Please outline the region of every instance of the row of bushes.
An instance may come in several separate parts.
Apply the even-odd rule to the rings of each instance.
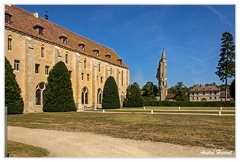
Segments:
[[[144,104],[144,106],[165,106],[180,107],[178,106],[183,107],[235,107],[235,101],[220,101],[204,102],[198,102],[182,101],[152,101],[154,100],[150,101],[146,101],[145,99]]]

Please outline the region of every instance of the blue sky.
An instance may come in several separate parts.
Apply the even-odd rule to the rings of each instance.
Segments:
[[[116,53],[120,56],[130,69],[130,77],[131,83],[136,82],[142,87],[148,80],[157,85],[156,71],[164,47],[167,59],[167,71],[168,87],[174,86],[178,81],[182,81],[188,87],[194,84],[202,84],[215,82],[218,84],[223,84],[215,73],[219,57],[221,45],[222,32],[228,31],[233,35],[235,43],[235,5],[51,5],[16,5],[19,7],[30,12],[38,12],[41,17],[43,17],[47,8],[50,21],[78,34],[90,39],[103,45],[114,49]]]

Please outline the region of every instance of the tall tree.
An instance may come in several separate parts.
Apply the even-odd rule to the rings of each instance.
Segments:
[[[225,82],[225,102],[227,99],[227,82],[228,78],[235,77],[235,46],[233,40],[232,34],[228,32],[224,32],[221,39],[222,41],[221,49],[220,58],[218,62],[217,71],[214,73],[219,77],[222,82]]]
[[[140,89],[138,84],[135,81],[133,84],[128,86],[127,91],[126,98],[124,99],[123,106],[126,107],[139,107],[143,106],[143,99],[141,95],[141,89]]]
[[[143,94],[142,92],[142,96],[151,98],[155,98],[156,94],[157,96],[158,90],[157,86],[152,83],[154,82],[148,82],[143,86],[142,90]]]
[[[52,70],[51,70],[47,79],[48,82],[46,86],[45,93],[45,98],[43,106],[43,111],[46,112],[61,112],[72,111],[76,111],[76,107],[74,102],[73,95],[72,85],[69,72],[64,62],[61,61],[54,65],[54,66]]]
[[[5,58],[5,105],[7,108],[7,114],[22,114],[23,112],[24,104],[23,100],[21,96],[21,90],[16,80],[16,77],[14,73],[13,74],[13,69],[10,63],[6,57]]]
[[[234,79],[231,84],[230,87],[230,93],[231,97],[235,100],[235,79]]]
[[[102,106],[103,109],[115,109],[120,108],[120,102],[118,88],[116,83],[113,77],[111,75],[106,81],[104,85],[103,93]]]

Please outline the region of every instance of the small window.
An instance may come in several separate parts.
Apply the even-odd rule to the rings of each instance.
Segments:
[[[45,66],[45,75],[49,75],[49,66]]]
[[[192,95],[194,95],[194,92],[192,92]]]
[[[112,59],[111,58],[111,55],[109,53],[105,55],[108,60]]]
[[[14,60],[14,70],[20,71],[19,70],[20,61],[18,60]]]
[[[67,37],[63,35],[59,37],[62,43],[67,44]]]
[[[205,95],[205,92],[203,92],[203,95]]]
[[[12,37],[10,35],[8,38],[8,50],[11,51],[12,51]]]
[[[68,64],[68,54],[66,52],[65,57],[65,63]]]
[[[97,48],[92,51],[95,53],[98,57],[99,55],[99,50]]]
[[[192,100],[194,100],[194,97],[192,97]]]
[[[87,74],[87,81],[89,81],[89,76],[91,75]]]
[[[42,45],[41,48],[41,57],[44,57],[44,45]]]
[[[70,78],[72,78],[72,71],[69,71]]]
[[[39,73],[40,65],[41,64],[35,64],[35,73]]]
[[[84,52],[85,50],[85,44],[83,43],[79,43],[78,45]]]
[[[122,59],[118,59],[117,61],[118,61],[121,66],[122,63]]]
[[[112,66],[110,69],[110,75],[112,75]]]
[[[43,35],[43,30],[44,28],[39,24],[34,25],[33,27],[37,32],[39,35]]]
[[[84,73],[81,74],[81,79],[84,80]]]
[[[209,92],[211,96],[212,94],[211,90],[210,92]]]
[[[87,64],[87,60],[85,58],[84,63],[84,68],[86,68]]]
[[[5,13],[5,23],[9,23],[10,24],[11,23],[11,19],[12,15]]]
[[[98,66],[98,70],[100,73],[101,69],[101,64],[99,62]]]
[[[103,77],[101,77],[100,81],[102,84],[103,80]]]

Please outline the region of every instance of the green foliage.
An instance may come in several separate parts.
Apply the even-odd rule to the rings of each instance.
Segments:
[[[202,102],[198,102],[182,101],[144,101],[144,106],[165,106],[180,107],[178,106],[183,107],[235,107],[235,102],[233,101],[214,101]]]
[[[152,83],[154,82],[148,82],[143,86],[142,91],[142,96],[151,98],[155,98],[156,94],[157,96],[158,90],[157,86]]]
[[[234,98],[235,101],[235,79],[234,79],[231,84],[230,87],[230,94],[232,98]]]
[[[12,68],[10,63],[6,57],[5,58],[5,106],[7,106],[7,114],[22,114],[23,112],[24,104],[23,100],[21,96],[21,90],[16,80],[16,77],[14,73],[13,72],[13,68]]]
[[[224,32],[221,39],[222,41],[221,49],[220,58],[218,62],[217,70],[215,73],[219,78],[222,82],[225,82],[225,91],[227,94],[227,79],[235,76],[235,46],[233,40],[232,34],[228,32]],[[225,99],[226,101],[226,98]]]
[[[113,77],[111,76],[106,80],[103,91],[102,106],[103,109],[115,109],[120,108],[120,103],[118,89],[117,85]]]
[[[177,84],[175,86],[168,89],[168,94],[176,94],[175,100],[178,101],[189,101],[189,99],[188,95],[189,89],[182,83],[184,82],[177,82]]]
[[[48,82],[46,86],[45,93],[45,98],[43,106],[43,111],[46,112],[61,112],[72,111],[76,111],[76,107],[74,103],[72,85],[70,78],[70,75],[66,66],[62,61],[59,61],[53,68],[50,72],[48,78],[47,77]]]
[[[138,84],[135,81],[133,84],[128,86],[127,91],[126,98],[124,99],[123,106],[126,107],[142,107],[143,105],[143,99],[141,95],[141,89],[140,89]]]

